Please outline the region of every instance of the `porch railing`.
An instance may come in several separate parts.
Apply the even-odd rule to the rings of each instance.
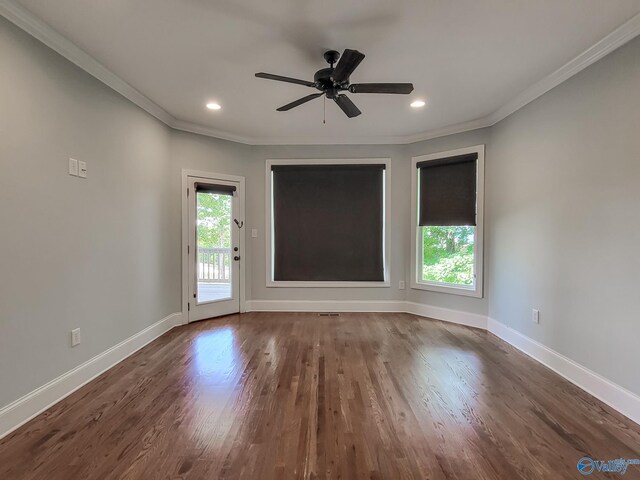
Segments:
[[[198,282],[225,283],[230,283],[231,256],[231,248],[198,248]]]

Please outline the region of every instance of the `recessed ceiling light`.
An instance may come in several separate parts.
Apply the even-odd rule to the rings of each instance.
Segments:
[[[426,102],[422,100],[418,100],[414,101],[409,105],[413,108],[420,108],[425,106]]]
[[[220,110],[221,108],[221,106],[217,103],[211,102],[206,104],[207,109],[212,110]]]

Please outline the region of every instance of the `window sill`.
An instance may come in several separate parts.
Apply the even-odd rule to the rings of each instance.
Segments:
[[[483,294],[477,287],[469,288],[461,286],[457,286],[440,284],[436,284],[421,282],[417,282],[413,281],[411,287],[413,289],[422,290],[464,296],[479,298],[483,298]]]
[[[380,282],[371,282],[355,281],[351,282],[345,281],[267,281],[266,286],[268,288],[390,288],[390,282],[386,281]]]

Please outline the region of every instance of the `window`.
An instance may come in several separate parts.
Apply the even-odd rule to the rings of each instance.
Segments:
[[[270,231],[267,241],[267,286],[332,287],[388,286],[388,244],[387,219],[388,159],[359,159],[355,160],[267,160],[267,218]]]
[[[479,297],[483,295],[482,281],[483,277],[482,267],[484,158],[484,145],[413,158],[412,165],[412,252],[412,288]]]

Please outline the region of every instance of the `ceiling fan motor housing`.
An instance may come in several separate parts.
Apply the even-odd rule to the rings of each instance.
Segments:
[[[334,68],[329,67],[320,70],[315,73],[314,78],[315,85],[317,89],[321,91],[326,92],[328,98],[332,98],[336,95],[338,91],[346,89],[348,85],[348,80],[344,82],[340,85],[335,85],[331,77],[333,76]]]
[[[348,78],[339,84],[335,83],[333,79],[334,66],[340,57],[340,52],[333,50],[329,50],[324,53],[324,59],[332,66],[320,70],[315,73],[314,78],[315,85],[317,89],[326,93],[327,98],[332,99],[338,95],[339,91],[348,89],[349,84],[349,80]]]

